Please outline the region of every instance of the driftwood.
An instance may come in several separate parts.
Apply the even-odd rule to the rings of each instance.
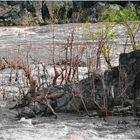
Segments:
[[[54,110],[51,104],[53,103],[51,102],[55,102],[55,100],[63,96],[65,94],[63,93],[57,94],[53,94],[53,95],[50,93],[48,92],[42,95],[39,95],[35,94],[37,95],[33,97],[29,94],[31,93],[27,93],[21,100],[21,103],[17,104],[13,107],[9,108],[12,109],[21,109],[21,110],[25,107],[27,107],[31,109],[31,113],[32,112],[36,115],[38,115],[42,113],[50,113],[54,115],[57,119],[57,115]],[[33,104],[34,108],[37,104],[38,105],[41,107],[42,105],[45,106],[45,107],[43,111],[34,111],[34,110],[30,108]],[[23,114],[25,115],[25,113],[22,113],[24,114],[17,113],[21,115],[17,115],[19,116],[23,116]],[[30,116],[30,114],[26,114],[28,116]],[[47,109],[47,112],[46,111]]]
[[[128,111],[132,109],[132,106],[123,107],[121,106],[115,106],[113,110],[115,112],[121,112]]]

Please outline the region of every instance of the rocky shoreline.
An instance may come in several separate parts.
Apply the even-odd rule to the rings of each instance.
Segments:
[[[11,100],[6,101],[7,103],[6,107],[10,108],[11,111],[7,111],[10,113],[11,112],[17,117],[22,118],[20,117],[30,118],[38,116],[42,116],[55,115],[57,118],[57,113],[63,112],[64,113],[76,112],[82,115],[83,114],[87,115],[90,117],[99,116],[103,117],[116,115],[123,116],[140,116],[140,86],[139,88],[140,83],[139,79],[140,67],[140,50],[139,50],[128,53],[120,54],[119,65],[118,67],[114,67],[110,70],[105,71],[104,75],[95,74],[91,74],[88,78],[82,80],[78,83],[74,84],[68,84],[59,86],[55,86],[51,85],[46,88],[37,90],[39,91],[36,94],[29,92],[23,97],[19,103],[15,100]],[[104,104],[104,99],[108,100],[107,101],[107,105]],[[91,113],[96,111],[96,114]],[[102,81],[104,76],[104,82]],[[1,96],[2,99],[2,93]],[[31,95],[34,94],[34,96]],[[5,115],[8,116],[10,115]]]
[[[138,1],[133,2],[121,1],[110,1],[106,2],[98,1],[58,1],[53,2],[49,1],[1,1],[0,4],[0,26],[22,26],[41,25],[45,25],[53,22],[56,23],[76,23],[89,22],[94,23],[100,21],[99,17],[101,16],[105,9],[109,9],[118,10],[125,8],[133,7],[137,10],[140,5]]]

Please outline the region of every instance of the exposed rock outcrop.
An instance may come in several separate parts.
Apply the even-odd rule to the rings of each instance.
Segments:
[[[47,89],[44,89],[37,92],[34,97],[31,97],[29,92],[22,100],[21,103],[13,107],[21,110],[19,114],[25,117],[33,117],[37,115],[45,115],[52,114],[56,116],[56,112],[78,112],[85,111],[90,117],[89,110],[97,110],[97,113],[102,116],[106,115],[121,114],[119,113],[126,114],[131,114],[136,113],[136,115],[140,115],[140,50],[139,50],[128,53],[120,54],[119,65],[118,67],[114,67],[110,70],[105,71],[104,75],[94,74],[89,75],[89,77],[80,81],[80,82],[72,84],[68,84],[60,86],[48,86]]]
[[[112,68],[112,70],[106,71],[105,74],[107,87],[113,87],[114,89],[114,98],[119,101],[124,100],[124,102],[127,100],[133,100],[134,109],[136,107],[138,112],[138,109],[140,112],[140,104],[139,100],[140,96],[140,50],[136,50],[138,51],[132,51],[134,52],[120,54],[119,62],[119,66],[117,67]],[[120,103],[122,103],[121,101]]]
[[[94,100],[94,95],[95,94],[99,96],[98,97],[96,96],[95,98],[98,98],[98,101],[102,101],[102,95],[103,89],[101,81],[99,75],[94,75],[94,81],[96,84],[94,93],[93,94],[93,87],[92,89],[93,80],[93,76],[84,80],[83,80],[76,84],[65,85],[61,86],[51,86],[46,89],[40,90],[35,97],[31,98],[30,93],[29,93],[22,99],[21,103],[11,108],[12,109],[18,109],[19,111],[20,117],[33,117],[37,115],[43,115],[47,116],[50,114],[56,115],[55,111],[56,112],[79,112],[83,110],[84,112],[87,108],[88,110],[92,109],[92,110],[97,108],[97,106],[93,100]],[[49,97],[48,95],[49,92]],[[85,107],[86,105],[86,109]]]
[[[42,7],[42,2],[40,1],[36,2],[26,1],[1,1],[0,4],[0,25],[8,26],[13,25],[34,25],[43,23],[42,15],[41,11]]]
[[[108,1],[110,2],[82,1],[0,1],[0,26],[21,25],[39,25],[51,23],[53,18],[53,22],[58,23],[79,22],[86,22],[84,21],[97,22],[99,19],[99,17],[105,9],[109,9],[110,8],[116,10],[120,9],[122,7],[129,6],[128,1],[122,2],[113,1],[115,2]],[[131,2],[136,7],[140,6],[139,2]]]

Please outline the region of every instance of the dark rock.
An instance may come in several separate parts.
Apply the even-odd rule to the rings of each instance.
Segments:
[[[41,11],[42,5],[42,3],[41,2],[37,2],[21,1],[8,1],[6,2],[1,2],[0,9],[0,25],[8,26],[9,25],[28,25],[33,24],[31,25],[38,24],[39,24],[43,22],[42,17]]]
[[[140,72],[138,72],[135,76],[134,83],[132,89],[132,91],[131,91],[134,95],[134,99],[136,99],[140,94]]]
[[[96,106],[93,101],[94,95],[92,88],[93,86],[93,78],[92,76],[88,78],[83,80],[76,84],[70,85],[65,85],[60,88],[56,88],[53,92],[56,93],[54,92],[62,93],[60,92],[66,93],[62,97],[56,100],[57,102],[57,107],[56,109],[59,113],[59,111],[64,112],[73,112],[82,110],[86,110],[85,109],[83,105],[83,101],[82,103],[81,97],[83,99],[85,104],[88,110],[89,109],[95,109],[96,107]],[[94,75],[95,90],[95,94],[97,95],[95,98],[98,103],[102,102],[102,100],[101,96],[103,93],[102,83],[100,77],[98,75]]]
[[[139,2],[134,2],[136,3],[130,2],[120,2],[116,1],[112,2],[110,1],[106,2],[100,1],[0,1],[0,26],[19,25],[40,25],[49,23],[51,22],[53,18],[53,22],[58,23],[79,22],[87,22],[85,21],[92,22],[98,22],[100,16],[101,16],[105,9],[111,8],[112,9],[117,10],[123,7],[130,7],[132,4],[137,10],[139,6]]]
[[[135,95],[133,95],[134,97],[134,106],[133,106],[137,116],[140,116],[140,72],[136,74],[136,75],[132,89],[132,93]]]
[[[112,70],[106,71],[105,74],[106,84],[109,89],[112,85],[114,88],[115,97],[114,97],[116,101],[118,100],[122,102],[126,103],[126,100],[131,99],[129,100],[134,100],[134,108],[136,108],[137,112],[140,110],[140,99],[139,101],[140,93],[140,50],[135,50],[137,51],[132,51],[134,52],[120,54],[119,62],[119,66],[117,67],[112,68]]]
[[[45,93],[44,90],[39,91],[40,93],[35,97],[31,99],[30,94],[29,92],[22,100],[22,105],[20,104],[16,106],[15,105],[15,109],[18,109],[20,117],[27,117],[25,118],[35,117],[36,115],[47,116],[50,114],[55,115],[56,117],[56,113],[59,112],[79,112],[83,110],[85,111],[84,103],[85,104],[87,109],[90,110],[96,109],[97,107],[93,101],[94,95],[95,93],[96,95],[95,99],[98,103],[102,102],[102,96],[101,96],[103,92],[102,83],[100,79],[100,76],[94,74],[94,80],[93,80],[93,76],[83,80],[76,84],[72,84],[60,86],[51,86],[47,88],[47,90],[49,94],[48,98],[44,98]],[[93,87],[93,82],[95,83],[95,91],[93,94],[92,85]],[[28,102],[25,106],[25,101]],[[52,109],[48,106],[51,106],[53,110],[50,110]]]
[[[47,89],[40,90],[35,97],[30,96],[29,92],[22,101],[23,106],[19,105],[16,109],[21,109],[19,113],[22,116],[33,117],[39,115],[47,116],[48,114],[52,114],[56,116],[56,112],[78,112],[85,111],[89,115],[87,110],[95,110],[96,108],[98,114],[102,116],[111,115],[116,111],[116,114],[120,115],[120,113],[124,115],[132,114],[132,107],[137,116],[140,114],[140,49],[129,53],[120,55],[119,63],[119,67],[113,67],[111,70],[105,71],[104,75],[105,81],[103,79],[103,76],[98,74],[93,73],[89,74],[89,77],[78,82],[78,83],[62,85],[63,86],[48,86]],[[107,110],[104,106],[105,97],[107,97]],[[104,87],[103,80],[105,85]],[[114,95],[111,93],[114,92]]]

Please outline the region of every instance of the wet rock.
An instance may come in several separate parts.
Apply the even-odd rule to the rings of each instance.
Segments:
[[[135,50],[137,51],[132,51],[134,52],[120,54],[119,62],[119,66],[117,67],[111,68],[113,69],[105,72],[106,84],[109,89],[112,85],[114,87],[115,99],[120,101],[120,103],[125,102],[125,100],[130,99],[130,100],[134,100],[134,105],[137,109],[137,111],[139,110],[140,106],[139,102],[140,90],[140,50]],[[125,94],[126,96],[124,96]],[[125,97],[127,96],[127,98]]]
[[[18,110],[19,112],[18,116],[17,116],[19,119],[23,117],[28,118],[32,118],[36,116],[34,112],[33,112],[31,108],[26,106],[26,107],[23,108]]]
[[[138,72],[135,76],[133,87],[131,92],[135,95],[133,95],[134,97],[135,100],[139,95],[140,97],[140,72]]]
[[[140,117],[140,96],[138,96],[134,101],[133,110],[134,108],[135,115]]]
[[[85,105],[87,109],[90,110],[96,109],[96,106],[94,102],[93,103],[94,94],[96,94],[95,100],[99,103],[102,101],[102,94],[103,92],[102,83],[99,76],[94,74],[94,79],[93,81],[93,76],[90,76],[90,77],[83,80],[76,84],[68,84],[60,86],[51,86],[46,89],[39,91],[39,93],[34,97],[32,98],[28,95],[31,93],[29,93],[22,99],[22,103],[16,106],[15,105],[15,109],[18,109],[19,113],[19,117],[24,117],[29,118],[34,117],[37,115],[43,116],[47,116],[50,114],[55,115],[56,117],[56,113],[61,112],[76,112],[85,111]],[[92,86],[93,88],[92,82],[94,82],[95,86],[95,93],[93,93]],[[46,90],[47,92],[47,93],[43,91]]]
[[[138,89],[138,85],[137,85],[139,81],[138,79],[140,70],[140,50],[136,50],[138,51],[134,51],[126,54],[121,54],[120,57],[119,62],[120,76],[121,74],[120,78],[124,81],[121,83],[125,86],[129,85],[126,91],[126,93],[129,97],[133,99],[134,98],[134,94],[136,93],[135,89],[136,90]]]
[[[132,92],[134,95],[133,94],[134,98],[134,106],[133,106],[137,116],[140,116],[140,72],[136,74],[135,80],[132,88]]]
[[[59,112],[73,112],[83,110],[85,110],[82,100],[83,100],[85,104],[87,109],[92,109],[92,110],[96,108],[96,106],[93,101],[94,95],[92,86],[93,87],[92,83],[93,81],[92,76],[90,77],[80,81],[79,83],[70,85],[65,85],[60,88],[56,88],[58,89],[54,90],[54,93],[64,93],[64,96],[56,100],[57,104],[56,110]],[[98,103],[102,101],[101,96],[103,93],[102,83],[100,79],[99,75],[94,75],[95,91],[94,91],[97,96],[95,98]]]
[[[21,116],[26,116],[31,117],[42,114],[45,115],[51,114],[56,115],[56,112],[79,112],[87,109],[92,110],[96,109],[101,111],[102,115],[106,115],[106,108],[103,107],[105,92],[107,93],[108,111],[112,111],[114,106],[120,107],[116,109],[117,115],[121,113],[126,114],[126,110],[132,115],[132,106],[137,115],[139,115],[140,111],[140,55],[140,50],[120,55],[119,63],[119,67],[113,67],[111,70],[105,71],[104,75],[105,81],[105,88],[103,85],[103,76],[93,73],[89,74],[89,77],[80,81],[77,83],[63,85],[59,86],[55,86],[51,85],[46,88],[48,89],[43,89],[38,92],[35,97],[32,97],[27,94],[27,99],[29,99],[29,103],[25,106],[20,106],[21,110]],[[100,107],[100,109],[97,105],[97,103]]]
[[[16,119],[17,113],[17,111],[15,110],[9,110],[9,106],[12,105],[16,104],[14,103],[9,100],[3,101],[2,97],[0,95],[0,123],[2,123],[5,119],[6,122],[18,120]]]

